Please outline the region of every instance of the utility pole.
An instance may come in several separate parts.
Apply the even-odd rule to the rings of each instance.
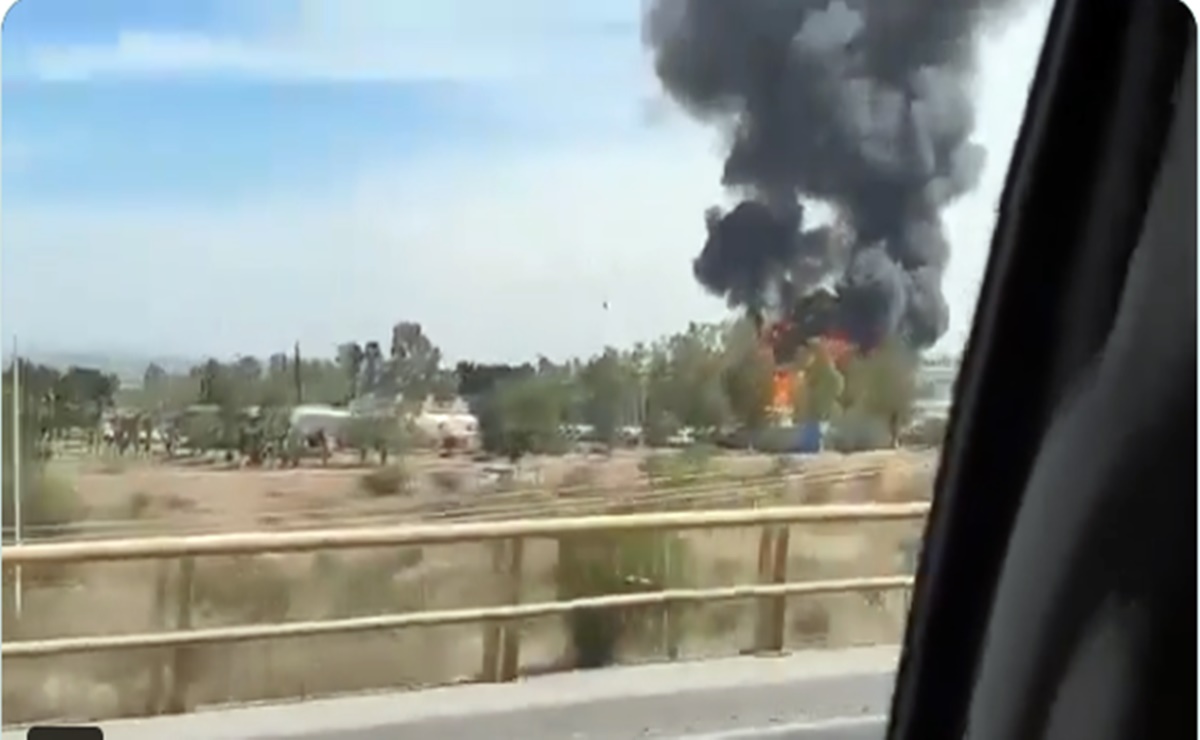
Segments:
[[[296,404],[300,406],[303,402],[303,388],[301,366],[301,358],[300,345],[297,340],[294,345],[294,351],[293,370],[296,399]]]
[[[13,347],[12,384],[13,448],[13,503],[14,525],[14,543],[19,546],[23,538],[22,504],[23,492],[21,471],[22,457],[21,438],[22,434],[21,411],[20,357],[19,357],[17,340],[14,336]],[[17,617],[21,617],[23,610],[23,586],[21,565],[14,567],[14,604]]]

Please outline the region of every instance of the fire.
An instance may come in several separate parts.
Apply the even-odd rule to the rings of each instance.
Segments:
[[[759,335],[762,350],[772,366],[771,396],[770,407],[772,414],[782,419],[789,418],[792,414],[795,386],[795,377],[792,369],[785,365],[778,364],[777,347],[790,327],[787,323],[782,321],[760,326]]]
[[[774,371],[772,383],[772,406],[774,410],[790,412],[793,406],[793,391],[794,387],[792,374],[784,369],[778,368]]]
[[[770,360],[772,369],[770,412],[783,424],[791,418],[797,393],[805,393],[805,371],[816,355],[811,351],[794,358],[786,357],[785,346],[788,334],[795,327],[786,320],[759,325],[759,337],[762,350]],[[808,342],[809,348],[826,356],[837,367],[844,368],[846,363],[857,351],[856,345],[845,335],[838,333],[828,333],[813,337]]]
[[[816,344],[830,359],[836,365],[840,367],[848,360],[855,351],[855,345],[845,337],[837,334],[818,337]]]

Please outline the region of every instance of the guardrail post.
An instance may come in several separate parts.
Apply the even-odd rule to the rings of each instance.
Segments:
[[[499,679],[501,650],[502,626],[498,621],[485,621],[483,625],[483,642],[480,680],[489,683],[495,682]],[[493,576],[500,577],[504,571],[505,541],[500,541],[490,542],[491,554],[491,568]]]
[[[169,583],[169,561],[159,560],[156,567],[151,623],[154,628],[161,631],[167,629],[168,622],[167,615],[168,601],[167,594]],[[146,713],[151,716],[160,714],[163,708],[164,686],[164,679],[169,667],[166,660],[154,654],[150,669],[150,684],[147,698]]]
[[[683,635],[684,605],[677,601],[669,601],[665,606],[666,636],[666,654],[668,659],[673,661],[678,659],[680,654],[680,645]]]
[[[782,595],[772,597],[770,616],[770,630],[768,634],[769,638],[765,646],[768,651],[779,653],[783,652],[786,623],[787,597]],[[787,584],[787,571],[789,550],[790,528],[785,525],[778,528],[774,542],[773,555],[771,566],[771,583],[778,585]]]
[[[518,677],[520,662],[520,635],[522,624],[521,620],[510,620],[502,625],[501,660],[499,670],[498,680],[503,682],[514,681]],[[521,600],[522,573],[525,539],[518,537],[509,541],[506,568],[507,604],[516,606]]]
[[[756,583],[765,584],[771,580],[771,570],[774,545],[775,529],[770,526],[763,526],[760,532],[757,565],[757,574]],[[756,598],[756,621],[754,635],[754,643],[749,652],[754,653],[762,652],[767,649],[769,629],[770,605],[769,600],[765,597]]]
[[[183,713],[187,711],[187,691],[191,678],[191,669],[192,649],[188,647],[178,647],[174,652],[173,667],[170,673],[170,681],[167,702],[167,711],[173,713]],[[176,606],[176,629],[183,632],[192,628],[192,601],[195,571],[195,561],[193,557],[185,557],[180,559],[180,567]]]
[[[765,526],[760,534],[757,583],[761,585],[786,583],[790,533],[788,526]],[[765,596],[757,599],[756,627],[754,645],[750,653],[782,653],[786,623],[786,596]]]
[[[521,622],[504,622],[492,620],[484,624],[482,665],[480,678],[484,682],[499,682],[515,680],[519,671],[520,637]],[[517,537],[510,540],[495,542],[492,546],[492,572],[502,584],[502,603],[509,605],[520,604],[524,550],[524,538]]]
[[[662,616],[664,624],[666,654],[668,659],[673,661],[679,659],[680,645],[683,635],[684,604],[673,600],[665,603],[663,607]],[[673,556],[674,548],[667,546],[664,553],[664,583],[660,584],[662,588],[671,588],[676,565]]]

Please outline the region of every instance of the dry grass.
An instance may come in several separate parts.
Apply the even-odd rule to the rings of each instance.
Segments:
[[[492,573],[490,549],[482,544],[392,550],[206,559],[197,564],[192,626],[262,623],[480,606],[501,603],[500,580]],[[386,688],[411,688],[472,678],[480,669],[482,630],[478,626],[453,626],[374,634],[216,646],[193,651],[188,694],[192,705],[308,697]],[[409,466],[416,484],[408,497],[366,495],[359,490],[363,470],[201,473],[132,465],[122,474],[81,472],[76,485],[91,506],[138,519],[146,531],[176,532],[190,520],[203,519],[233,529],[274,514],[273,526],[290,526],[313,510],[363,509],[400,500],[471,496],[468,467],[434,474]],[[152,563],[82,565],[26,577],[23,617],[14,614],[10,573],[5,573],[3,640],[154,631],[169,627],[157,621],[154,594],[158,572]],[[3,698],[5,723],[61,718],[95,719],[151,713],[154,678],[171,657],[160,650],[4,662]],[[887,523],[794,528],[788,578],[797,580],[894,573],[901,565],[901,545],[917,536],[916,524]],[[903,630],[904,608],[902,598],[866,599],[857,595],[793,598],[788,610],[788,646],[838,646],[896,641]],[[753,581],[759,534],[752,531],[685,532],[687,583],[701,588]],[[750,645],[756,606],[749,602],[694,607],[683,614],[681,657],[731,655]],[[872,483],[802,488],[784,493],[806,501],[902,500],[922,497],[929,480],[913,475],[910,461],[899,461]],[[639,459],[567,460],[541,468],[542,487],[566,497],[580,490],[606,489],[637,474]],[[572,662],[562,618],[544,618],[522,625],[522,666],[531,672]],[[556,599],[557,545],[549,540],[527,545],[521,600],[528,602]],[[661,631],[643,630],[630,634],[617,651],[621,662],[662,660],[665,648]],[[776,461],[734,459],[730,466],[769,470]],[[451,473],[459,477],[455,484],[435,481]],[[120,494],[111,484],[123,478],[127,484]],[[188,476],[203,476],[202,487]]]

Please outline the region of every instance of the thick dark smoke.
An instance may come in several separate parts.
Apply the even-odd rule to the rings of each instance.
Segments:
[[[893,336],[918,349],[932,345],[948,328],[948,307],[940,288],[950,252],[941,221],[941,209],[977,184],[985,153],[969,139],[975,123],[970,85],[974,70],[976,32],[990,14],[1009,4],[1003,0],[650,0],[645,19],[645,39],[654,53],[656,74],[669,94],[695,117],[726,128],[731,139],[722,182],[744,198],[730,212],[708,211],[708,238],[693,268],[701,284],[757,317],[790,318],[806,336],[837,331],[863,347]],[[839,240],[839,229],[807,227],[802,199],[831,205],[847,236]]]

